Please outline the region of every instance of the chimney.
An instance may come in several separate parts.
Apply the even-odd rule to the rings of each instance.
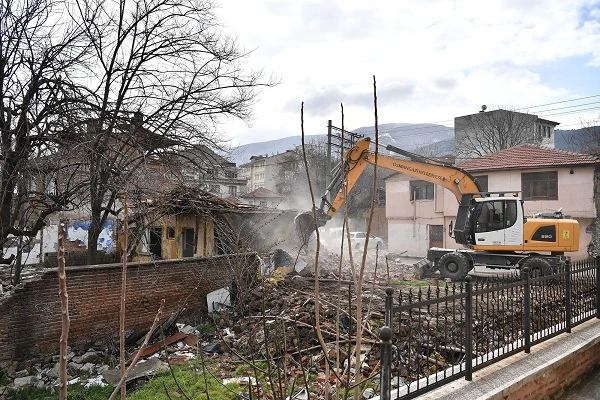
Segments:
[[[136,128],[140,128],[143,124],[144,118],[144,114],[140,111],[135,111],[133,117],[133,123]]]
[[[99,133],[99,121],[96,119],[88,119],[87,124],[87,133],[91,135]]]

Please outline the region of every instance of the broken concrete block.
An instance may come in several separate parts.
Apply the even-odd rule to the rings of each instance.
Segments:
[[[151,358],[143,362],[140,362],[134,366],[127,376],[126,383],[146,376],[151,376],[170,371],[169,370],[168,364],[156,358]],[[117,385],[121,378],[121,372],[119,368],[103,371],[101,374],[106,381],[114,386]]]
[[[14,379],[13,384],[12,383],[13,388],[18,390],[19,389],[26,387],[31,387],[35,386],[38,382],[39,380],[34,376],[24,376],[26,377],[21,377]]]
[[[72,361],[68,363],[67,367],[73,371],[73,372],[77,372],[80,371],[84,364]],[[58,374],[58,371],[57,372]]]
[[[246,385],[250,384],[254,386],[258,383],[254,377],[235,377],[233,378],[229,378],[223,379],[223,385],[228,385],[226,384],[234,383],[240,385]]]
[[[90,373],[94,372],[94,371],[96,368],[95,364],[91,363],[86,363],[81,367],[81,371],[83,372]]]

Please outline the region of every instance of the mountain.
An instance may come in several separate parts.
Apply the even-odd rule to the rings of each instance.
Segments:
[[[583,143],[584,136],[587,132],[589,128],[579,128],[581,129],[565,130],[555,130],[555,146],[560,149],[574,151],[580,151],[580,144]],[[591,129],[599,128],[600,127],[595,127]]]
[[[588,134],[589,129],[600,129],[600,125],[596,127],[575,129],[573,130],[555,130],[555,147],[558,149],[578,152],[583,150],[580,147],[582,142],[583,144],[584,135]],[[454,138],[437,142],[428,144],[415,149],[415,152],[430,156],[442,156],[454,153]]]
[[[405,150],[412,151],[419,147],[443,141],[453,141],[454,133],[454,129],[442,125],[432,124],[390,123],[378,125],[379,139],[379,143],[384,146],[389,144]],[[239,165],[250,162],[250,157],[256,155],[275,155],[294,148],[301,145],[301,136],[292,136],[284,138],[256,143],[252,143],[240,146],[234,149],[228,157]],[[374,139],[375,135],[375,126],[361,127],[353,130],[350,132],[370,137]],[[327,138],[326,134],[312,135],[305,137],[305,143],[320,142],[326,143]]]
[[[284,138],[262,142],[245,144],[232,149],[231,154],[229,154],[227,158],[234,162],[239,166],[249,162],[251,157],[257,155],[270,156],[285,152],[301,145],[301,136],[292,136]],[[305,143],[311,143],[315,141],[321,141],[325,142],[327,139],[327,135],[309,135],[305,137]]]
[[[378,129],[379,135],[379,143],[384,146],[389,144],[402,149],[415,152],[429,156],[445,156],[454,152],[454,128],[433,124],[389,123],[379,125]],[[301,145],[301,136],[291,136],[285,138],[243,145],[234,149],[229,157],[239,165],[249,162],[252,155],[265,155],[270,156],[285,152]],[[559,149],[574,151],[578,151],[577,145],[587,132],[586,128],[571,130],[555,130],[555,146]],[[375,138],[375,130],[373,126],[356,128],[350,132]],[[327,134],[305,136],[305,143],[326,142]]]

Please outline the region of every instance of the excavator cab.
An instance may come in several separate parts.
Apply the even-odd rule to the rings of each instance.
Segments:
[[[563,214],[561,210],[549,213],[537,213],[531,218],[524,217],[523,201],[516,197],[505,196],[500,192],[496,198],[492,193],[481,193],[482,197],[464,196],[461,202],[454,227],[454,237],[457,243],[475,250],[498,252],[549,252],[555,254],[577,251],[579,244],[579,229],[578,222],[567,215]]]
[[[524,219],[522,202],[518,198],[510,197],[482,197],[473,199],[471,218],[472,244],[474,248],[490,250],[506,250],[507,246],[512,248],[516,247],[521,248],[523,244],[523,227]]]
[[[472,248],[489,248],[499,246],[504,250],[506,246],[522,246],[522,238],[524,217],[522,201],[516,197],[507,197],[502,193],[493,193],[487,192],[479,194],[477,198],[472,194],[464,195],[460,204],[456,222],[453,233],[457,243]]]

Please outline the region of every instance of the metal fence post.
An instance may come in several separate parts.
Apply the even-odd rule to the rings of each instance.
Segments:
[[[524,300],[524,310],[523,321],[524,325],[525,353],[530,353],[531,341],[531,298],[530,275],[530,271],[529,267],[524,267],[523,272],[525,277]]]
[[[380,340],[380,352],[381,374],[381,387],[380,400],[391,400],[391,358],[392,344],[391,340],[392,336],[392,332],[391,328],[387,326],[381,327],[379,332]]]
[[[388,288],[386,289],[385,310],[385,326],[392,328],[392,321],[393,299],[393,295],[394,289],[392,288]]]
[[[466,361],[465,359],[466,374],[465,378],[468,382],[472,380],[472,361],[473,357],[472,340],[473,313],[472,306],[472,277],[468,275],[465,279],[466,283],[465,314],[466,312],[465,321],[465,351]]]
[[[571,334],[572,322],[572,298],[571,275],[571,261],[567,260],[565,264],[566,275],[565,288],[566,302],[565,306],[566,310],[566,332]]]
[[[596,318],[600,320],[600,256],[597,256],[595,262],[596,260]]]

